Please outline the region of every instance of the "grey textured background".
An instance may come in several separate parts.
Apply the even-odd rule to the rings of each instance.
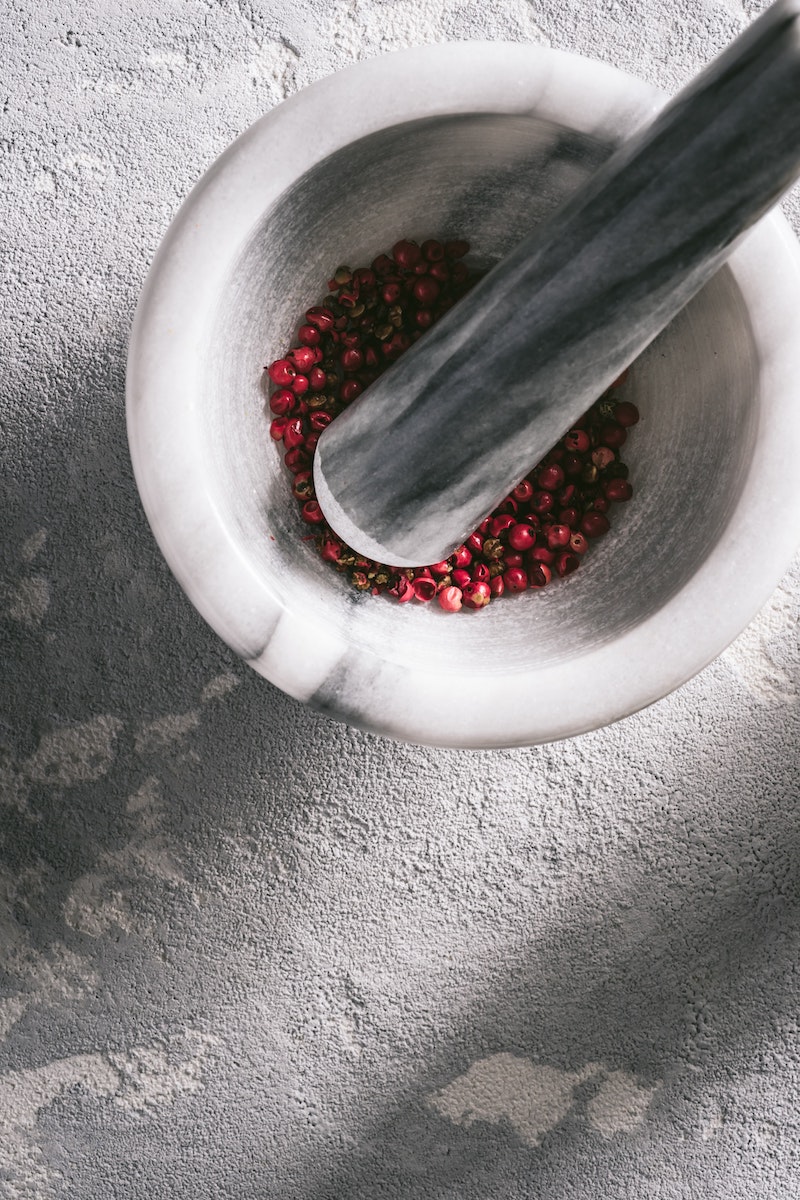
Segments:
[[[548,748],[498,753],[453,753],[392,744],[313,715],[240,665],[189,607],[155,549],[132,483],[123,423],[126,332],[148,263],[181,197],[236,133],[287,94],[353,59],[421,41],[489,37],[528,39],[597,56],[674,90],[729,40],[761,5],[688,0],[500,0],[491,6],[444,0],[169,1],[5,4],[2,10],[0,80],[3,222],[0,326],[3,548],[0,600],[3,667],[0,811],[0,1197],[402,1198],[796,1197],[800,1172],[798,1042],[798,609],[800,565],[792,569],[762,614],[729,651],[676,695],[613,728]],[[799,229],[796,195],[787,208]]]

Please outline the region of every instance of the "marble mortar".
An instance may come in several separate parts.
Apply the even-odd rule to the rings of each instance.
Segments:
[[[128,420],[132,458],[143,503],[162,551],[191,600],[226,642],[278,687],[334,717],[395,738],[447,746],[501,747],[555,740],[616,720],[660,698],[705,666],[743,629],[772,591],[794,550],[800,525],[800,493],[793,468],[800,455],[800,250],[786,222],[775,212],[762,220],[719,273],[636,362],[624,394],[638,403],[643,417],[624,448],[636,497],[614,511],[611,534],[595,545],[575,576],[474,613],[444,614],[434,605],[404,605],[358,593],[316,557],[267,430],[262,369],[289,342],[299,311],[325,292],[321,284],[340,261],[360,266],[400,237],[468,237],[475,265],[490,266],[573,192],[637,126],[651,119],[667,97],[645,84],[599,63],[539,47],[494,42],[430,46],[366,61],[309,87],[261,119],[224,153],[187,199],[161,245],[138,305],[128,362]]]

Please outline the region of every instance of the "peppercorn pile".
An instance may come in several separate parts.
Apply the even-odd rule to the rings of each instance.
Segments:
[[[614,398],[626,371],[447,560],[422,568],[400,569],[364,558],[344,544],[328,526],[313,490],[312,464],[318,438],[325,427],[481,278],[463,263],[470,246],[466,241],[402,241],[362,269],[338,268],[328,284],[329,292],[321,304],[308,309],[297,335],[298,344],[266,369],[275,388],[269,400],[271,437],[285,446],[284,460],[293,476],[293,490],[321,557],[347,576],[355,588],[377,595],[386,592],[400,602],[437,600],[443,610],[480,609],[504,595],[545,587],[554,574],[563,577],[576,571],[591,542],[609,531],[609,507],[632,497],[627,468],[618,455],[630,428],[640,417],[634,404]]]

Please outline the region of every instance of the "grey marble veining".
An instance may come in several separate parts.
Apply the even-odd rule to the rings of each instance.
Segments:
[[[446,317],[322,434],[315,462],[316,491],[329,522],[352,547],[380,561],[411,566],[445,558],[720,267],[742,233],[777,200],[800,170],[800,41],[797,0],[779,0],[667,107],[651,126],[624,145],[563,209],[527,237]]]

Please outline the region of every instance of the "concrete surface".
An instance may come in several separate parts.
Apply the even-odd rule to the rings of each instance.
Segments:
[[[253,3],[208,0],[58,5],[10,2],[1,13],[3,296],[0,330],[3,521],[0,863],[0,1194],[3,1200],[114,1197],[348,1198],[784,1198],[799,1194],[798,1095],[798,805],[800,563],[738,642],[677,695],[610,729],[535,751],[450,753],[384,742],[309,713],[240,665],[185,602],[154,547],[131,478],[122,417],[126,332],[148,262],[180,198],[236,133],[295,88],[357,57],[424,40],[490,36],[530,39],[595,55],[674,90],[734,34],[759,5],[668,0],[662,3],[499,0],[495,5],[365,0]]]

